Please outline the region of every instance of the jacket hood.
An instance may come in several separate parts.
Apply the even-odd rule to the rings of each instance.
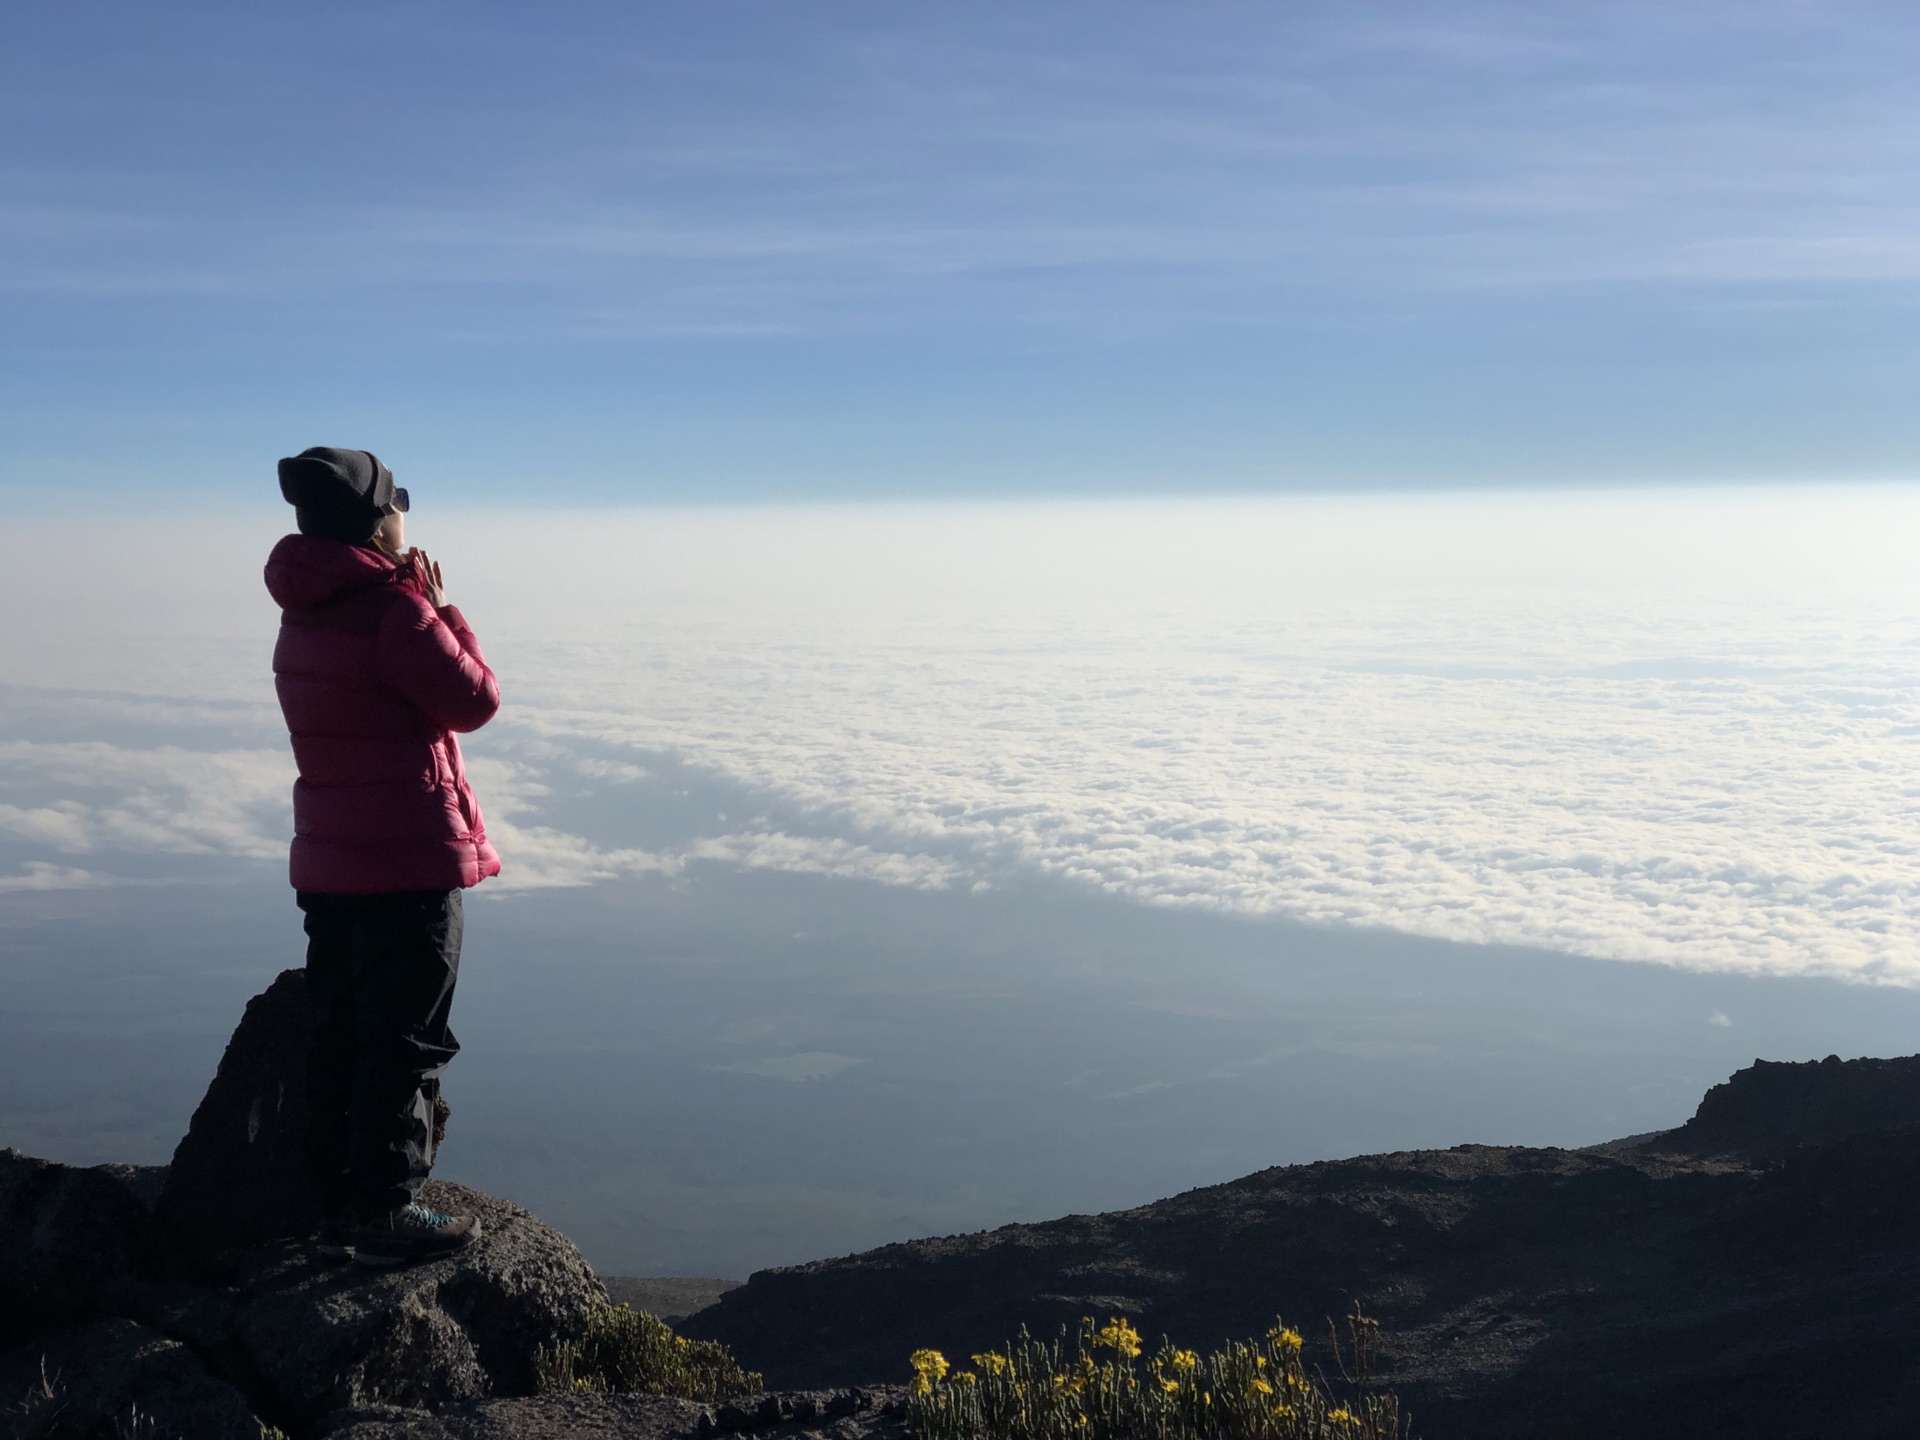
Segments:
[[[389,559],[370,549],[315,535],[291,534],[281,539],[270,554],[263,576],[270,595],[285,610],[305,610],[324,604],[351,588],[389,582],[397,568]]]

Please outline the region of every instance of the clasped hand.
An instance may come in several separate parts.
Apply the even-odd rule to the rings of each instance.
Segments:
[[[445,589],[440,566],[430,558],[424,550],[413,548],[407,552],[406,563],[430,604],[438,610],[447,604]]]

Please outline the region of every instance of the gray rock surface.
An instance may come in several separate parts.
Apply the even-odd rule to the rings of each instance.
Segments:
[[[535,1350],[577,1330],[591,1305],[608,1303],[605,1292],[574,1244],[520,1207],[456,1185],[430,1184],[427,1199],[441,1208],[477,1214],[485,1227],[482,1238],[457,1259],[385,1271],[320,1263],[303,1243],[278,1243],[229,1257],[222,1284],[143,1275],[136,1237],[149,1218],[123,1184],[110,1176],[5,1152],[0,1158],[0,1200],[11,1220],[0,1231],[0,1293],[18,1326],[3,1383],[23,1395],[43,1353],[54,1370],[87,1377],[81,1409],[94,1418],[134,1404],[144,1412],[188,1413],[204,1400],[213,1430],[181,1429],[182,1437],[254,1435],[246,1394],[259,1412],[296,1429],[315,1424],[333,1410],[377,1404],[440,1405],[486,1396],[531,1394]],[[66,1333],[51,1328],[67,1319],[117,1308],[124,1313]]]
[[[253,1375],[279,1412],[309,1424],[334,1410],[375,1404],[440,1405],[491,1395],[529,1395],[534,1388],[533,1361],[536,1348],[576,1331],[591,1305],[606,1303],[605,1291],[573,1243],[522,1208],[459,1186],[433,1182],[426,1198],[438,1208],[476,1214],[485,1228],[481,1240],[456,1259],[386,1271],[324,1264],[300,1246],[272,1247],[244,1257],[228,1291],[194,1290],[174,1314],[175,1325],[199,1329],[205,1341],[224,1344]]]
[[[716,1407],[649,1395],[586,1395],[480,1400],[431,1414],[388,1407],[336,1416],[323,1432],[326,1440],[708,1440],[731,1434],[766,1436],[770,1440],[905,1440],[904,1391],[892,1386],[872,1389],[776,1393]]]
[[[263,1440],[268,1433],[237,1389],[212,1375],[188,1347],[127,1319],[111,1319],[41,1337],[35,1344],[0,1355],[0,1440],[38,1436],[55,1428],[68,1435],[134,1434],[138,1418],[149,1424],[148,1434],[191,1440]]]
[[[0,1151],[0,1344],[17,1341],[38,1329],[137,1307],[146,1288],[143,1275],[149,1249],[148,1211],[125,1185],[103,1171],[70,1167],[8,1149]]]

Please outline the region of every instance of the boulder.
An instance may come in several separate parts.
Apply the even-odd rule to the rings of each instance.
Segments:
[[[215,1253],[313,1232],[320,1210],[304,1164],[305,1073],[310,1047],[311,1018],[303,970],[287,970],[249,1002],[210,1085],[175,1152],[156,1211],[176,1240],[195,1253]]]
[[[608,1303],[605,1291],[574,1244],[522,1208],[457,1185],[432,1182],[425,1198],[438,1208],[478,1215],[485,1229],[480,1241],[456,1259],[386,1271],[322,1264],[302,1246],[271,1247],[241,1258],[222,1318],[216,1291],[196,1290],[174,1323],[197,1325],[204,1336],[223,1328],[236,1366],[253,1375],[279,1412],[307,1425],[336,1410],[379,1404],[437,1406],[492,1395],[529,1395],[535,1389],[535,1349],[577,1332],[591,1306]]]
[[[188,1347],[131,1321],[112,1318],[50,1335],[0,1356],[0,1391],[12,1408],[0,1412],[0,1438],[25,1440],[45,1434],[177,1437],[193,1440],[266,1440],[274,1433],[257,1419],[239,1390],[212,1375]]]
[[[16,1342],[38,1330],[135,1307],[145,1289],[142,1275],[149,1249],[149,1213],[125,1184],[103,1171],[70,1167],[8,1149],[0,1151],[0,1344]]]

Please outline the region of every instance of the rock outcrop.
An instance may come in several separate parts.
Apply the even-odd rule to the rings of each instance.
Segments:
[[[1043,1335],[1086,1314],[1128,1313],[1146,1333],[1200,1346],[1260,1332],[1280,1313],[1313,1336],[1357,1302],[1382,1323],[1386,1374],[1425,1437],[1666,1437],[1911,1436],[1920,1398],[1920,1101],[1917,1059],[1758,1066],[1711,1092],[1693,1123],[1641,1145],[1576,1151],[1468,1146],[1275,1169],[1129,1211],[895,1245],[861,1255],[761,1273],[682,1325],[689,1334],[721,1341],[776,1385],[820,1385],[899,1375],[907,1340],[963,1356],[1003,1342],[1024,1325]]]
[[[531,1396],[537,1347],[577,1334],[590,1308],[608,1301],[599,1281],[572,1242],[521,1208],[460,1186],[432,1183],[429,1202],[480,1216],[484,1236],[458,1259],[382,1272],[324,1263],[302,1241],[318,1218],[301,1147],[308,1015],[300,972],[288,972],[250,1003],[168,1172],[126,1165],[81,1169],[0,1151],[0,1338],[0,1437],[44,1433],[57,1413],[63,1437],[128,1431],[137,1412],[150,1433],[202,1440],[257,1439],[271,1426],[302,1437],[338,1414],[371,1406],[446,1406],[487,1397]],[[32,1392],[31,1413],[8,1405]]]
[[[309,1424],[334,1411],[381,1403],[428,1407],[495,1394],[528,1395],[534,1391],[533,1360],[537,1347],[580,1330],[590,1305],[607,1303],[600,1283],[573,1244],[521,1208],[463,1187],[433,1183],[426,1198],[437,1206],[478,1214],[486,1230],[480,1242],[457,1259],[382,1272],[316,1263],[297,1246],[261,1251],[250,1256],[217,1302],[227,1306],[221,1338],[265,1388],[281,1412]],[[192,1303],[204,1308],[208,1296],[200,1291]]]
[[[1753,1161],[1779,1160],[1811,1148],[1829,1145],[1856,1137],[1920,1131],[1920,1056],[1846,1061],[1832,1055],[1821,1061],[1799,1063],[1758,1061],[1707,1092],[1694,1115],[1684,1126],[1652,1138],[1638,1148],[1703,1156],[1726,1155]]]

